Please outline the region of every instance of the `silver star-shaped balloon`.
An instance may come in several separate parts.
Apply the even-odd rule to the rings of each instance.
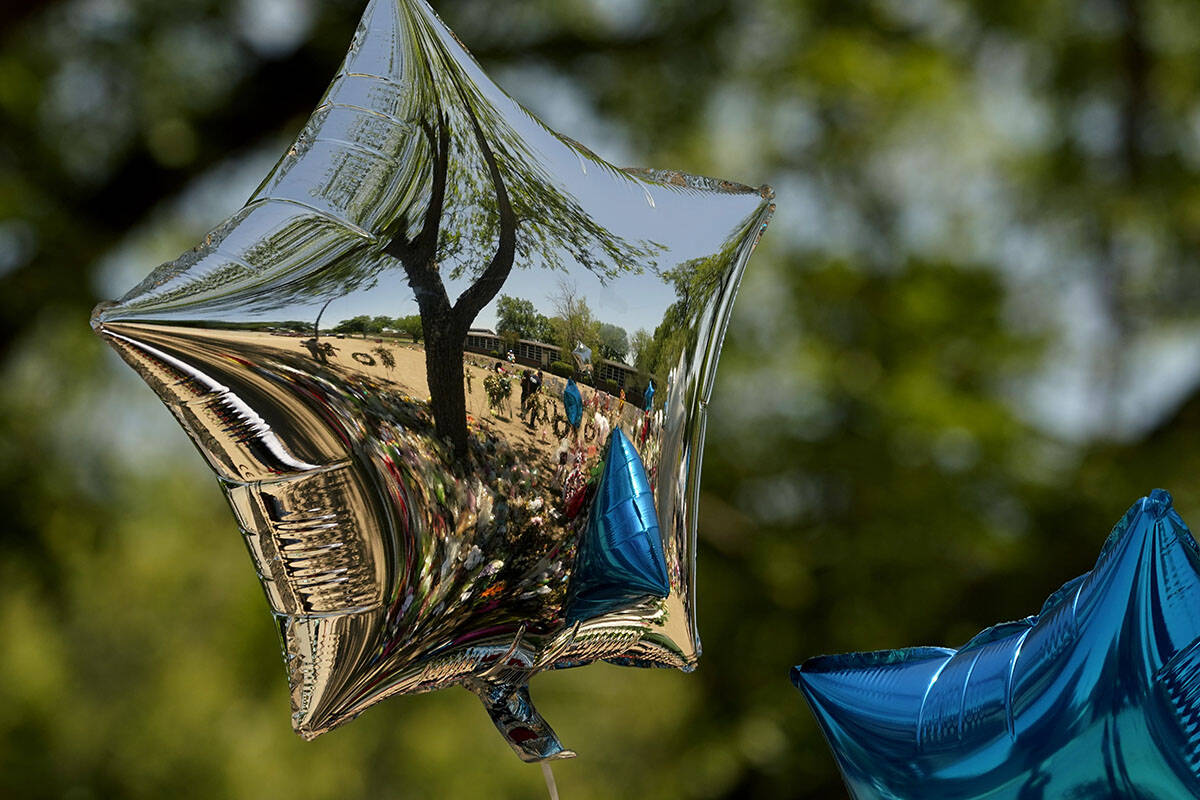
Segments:
[[[680,173],[618,170],[574,142],[552,132],[494,85],[423,0],[372,0],[341,68],[298,138],[243,208],[211,232],[196,249],[161,267],[119,301],[99,306],[92,325],[157,392],[215,471],[241,528],[280,631],[289,675],[295,730],[310,738],[343,723],[387,696],[463,685],[479,694],[508,743],[527,761],[570,756],[529,702],[527,680],[540,670],[605,661],[692,669],[700,651],[694,616],[694,530],[704,415],[726,322],[741,273],[773,210],[770,191]],[[585,374],[571,352],[579,343],[593,352]],[[636,359],[621,339],[636,328]]]

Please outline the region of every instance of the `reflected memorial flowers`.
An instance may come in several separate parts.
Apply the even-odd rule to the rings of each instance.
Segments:
[[[385,697],[461,685],[478,694],[510,746],[528,762],[570,756],[528,699],[528,680],[539,671],[604,661],[692,670],[700,653],[694,613],[695,518],[705,410],[738,280],[773,211],[770,191],[671,171],[617,170],[577,143],[551,131],[495,86],[423,0],[375,0],[369,4],[340,70],[295,142],[245,205],[182,257],[161,266],[120,300],[97,307],[92,325],[159,395],[220,479],[278,624],[290,685],[294,728],[309,739],[342,724]],[[500,291],[544,306],[564,278],[585,301],[580,319],[555,319],[562,340],[524,338],[494,323]],[[577,337],[599,327],[588,308],[612,326],[655,331],[631,366]],[[546,375],[513,393],[523,369]]]

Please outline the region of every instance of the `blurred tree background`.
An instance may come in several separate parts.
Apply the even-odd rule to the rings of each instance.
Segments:
[[[542,711],[581,758],[555,766],[563,797],[844,797],[835,766],[787,670],[812,654],[919,644],[959,645],[982,626],[1032,613],[1060,583],[1090,568],[1108,530],[1130,503],[1156,485],[1170,489],[1184,518],[1200,525],[1200,3],[1173,0],[436,0],[435,6],[499,82],[554,127],[617,163],[671,167],[776,187],[780,211],[749,271],[729,335],[711,413],[700,524],[699,621],[707,652],[694,675],[599,666],[540,676],[533,686]],[[87,328],[88,311],[187,248],[247,197],[302,124],[336,68],[362,9],[360,0],[7,0],[0,8],[0,745],[0,796],[38,798],[285,797],[308,798],[539,797],[539,771],[516,761],[467,691],[392,699],[309,745],[290,733],[285,680],[271,621],[236,528],[212,478],[159,401]]]

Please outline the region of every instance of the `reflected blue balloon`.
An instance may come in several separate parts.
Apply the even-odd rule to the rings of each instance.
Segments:
[[[572,427],[577,428],[581,425],[583,406],[581,393],[573,379],[569,379],[563,393],[563,401],[568,421]]]
[[[1111,533],[1093,570],[1052,594],[1038,616],[986,629],[960,649],[922,648],[814,658],[792,672],[793,680],[808,700],[836,756],[851,795],[857,800],[1117,798],[1165,800],[1200,796],[1200,555],[1195,541],[1162,489],[1137,502]]]
[[[644,395],[645,399],[645,410],[648,411],[652,410],[653,404],[653,398],[655,394],[655,387],[652,380],[650,381]]]
[[[625,607],[646,596],[667,597],[670,590],[652,489],[637,449],[618,427],[610,435],[606,459],[585,531],[581,538],[575,566],[567,617],[568,623],[590,619]]]

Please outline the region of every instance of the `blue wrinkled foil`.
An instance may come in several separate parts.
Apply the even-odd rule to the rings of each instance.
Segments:
[[[1066,798],[1129,798],[1167,800],[1200,796],[1200,562],[1197,545],[1165,491],[1157,490],[1134,504],[1110,535],[1093,570],[1051,594],[1038,616],[985,629],[959,650],[922,648],[818,657],[792,670],[793,680],[807,699],[837,759],[854,800],[1006,800]]]
[[[573,428],[578,428],[582,420],[583,407],[581,395],[577,385],[573,379],[569,379],[563,393],[563,400],[566,416],[568,421]]]
[[[654,503],[653,491],[636,448],[618,428],[610,436],[608,453],[586,528],[580,542],[567,616],[568,622],[590,619],[626,606],[645,596],[666,597],[670,589]]]

